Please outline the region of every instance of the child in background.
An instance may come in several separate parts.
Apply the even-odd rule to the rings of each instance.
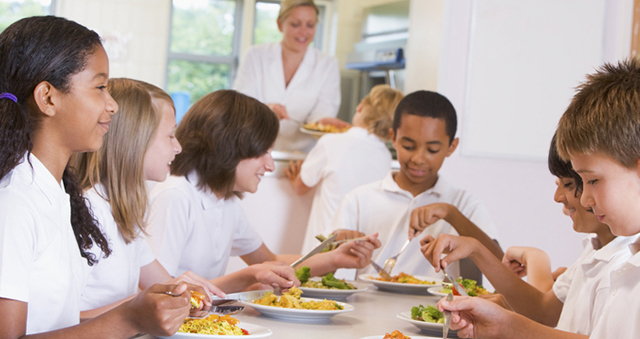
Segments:
[[[314,197],[306,233],[303,243],[302,252],[306,253],[318,245],[315,235],[327,235],[334,230],[331,223],[340,202],[348,192],[358,186],[382,179],[391,169],[392,157],[385,143],[390,139],[389,134],[393,121],[393,116],[396,106],[403,96],[401,92],[386,85],[376,85],[360,103],[352,120],[353,125],[346,133],[325,135],[320,139],[307,156],[304,162],[292,162],[286,172],[296,193],[300,195],[307,193],[312,187],[317,186]]]
[[[599,221],[608,224],[613,234],[619,236],[637,236],[640,232],[640,111],[640,62],[634,58],[614,64],[606,64],[588,77],[586,82],[578,87],[578,91],[559,122],[557,133],[557,150],[562,158],[570,161],[574,170],[578,173],[585,184],[580,201],[584,207],[591,209]],[[560,331],[534,322],[522,316],[476,298],[457,298],[450,302],[442,300],[438,303],[438,308],[453,311],[451,329],[458,329],[457,336],[466,337],[499,338],[587,338],[587,336]],[[640,332],[640,325],[637,321],[640,316],[640,239],[628,247],[630,258],[610,273],[610,292],[601,311],[601,315],[591,333],[590,338],[636,338]]]
[[[80,324],[80,299],[83,281],[83,266],[96,264],[96,259],[89,249],[97,245],[106,255],[111,252],[108,242],[91,216],[82,196],[82,192],[73,172],[67,165],[73,152],[96,151],[101,145],[112,115],[119,108],[106,90],[109,71],[107,56],[96,33],[72,21],[52,16],[26,18],[13,23],[0,34],[0,155],[0,330],[2,338],[15,338],[41,333],[48,338],[127,338],[145,332],[157,335],[173,335],[190,311],[188,286],[184,283],[173,285],[155,285],[139,293],[135,298],[96,318]]]
[[[502,258],[502,251],[495,241],[496,231],[488,212],[482,203],[469,193],[446,182],[438,173],[443,161],[455,151],[459,141],[456,137],[457,119],[454,107],[444,96],[434,92],[418,91],[405,96],[397,106],[392,129],[390,133],[400,166],[399,172],[391,171],[383,180],[358,187],[345,196],[334,219],[334,225],[341,238],[355,238],[364,233],[379,232],[381,239],[387,244],[371,259],[379,263],[397,254],[404,243],[417,230],[433,235],[446,233],[470,236],[478,239],[498,257]],[[419,241],[412,241],[405,252],[397,261],[394,271],[435,277],[435,271],[421,255]]]
[[[151,202],[149,240],[161,264],[173,275],[191,271],[206,278],[226,292],[241,291],[256,283],[276,286],[285,289],[299,284],[292,268],[287,266],[301,255],[275,255],[265,245],[259,236],[251,227],[239,203],[239,198],[246,192],[255,193],[264,173],[274,170],[274,163],[270,153],[278,132],[278,119],[267,106],[252,98],[234,91],[221,90],[205,96],[193,105],[183,118],[176,132],[176,136],[183,148],[171,165],[171,177],[154,187],[151,194]],[[335,270],[339,267],[363,267],[368,265],[371,254],[380,244],[374,234],[367,241],[350,243],[334,251],[315,255],[300,265],[310,266],[312,275],[322,275]],[[230,255],[239,255],[250,267],[223,276]]]
[[[169,165],[181,148],[175,137],[175,111],[171,97],[159,87],[140,81],[120,78],[110,80],[107,89],[118,105],[119,111],[112,117],[109,132],[105,135],[102,147],[97,151],[78,155],[74,162],[93,215],[109,242],[112,253],[107,257],[99,250],[92,250],[99,262],[88,268],[88,275],[82,297],[82,318],[91,318],[124,302],[155,283],[183,281],[203,286],[210,292],[223,296],[221,292],[207,280],[189,272],[173,279],[155,258],[145,238],[145,216],[149,205],[145,181],[163,182],[169,173]]]
[[[548,160],[549,168],[552,174],[556,176],[558,185],[553,199],[563,205],[563,210],[572,218],[574,231],[582,233],[593,234],[585,239],[585,248],[578,260],[561,275],[553,285],[552,290],[542,291],[520,279],[516,276],[475,239],[441,234],[436,240],[429,236],[421,240],[424,255],[437,270],[460,258],[471,257],[499,293],[503,295],[513,310],[543,324],[563,330],[583,334],[590,334],[599,319],[610,288],[609,273],[629,258],[628,247],[636,238],[630,237],[616,237],[606,224],[601,223],[590,208],[581,207],[580,202],[583,186],[581,178],[571,167],[571,163],[562,160],[557,153],[555,136],[551,143]],[[553,281],[548,256],[528,250],[520,253],[516,257],[533,255],[527,264],[534,266],[530,273],[531,279]],[[450,253],[440,261],[444,248]],[[536,270],[536,265],[544,268]]]

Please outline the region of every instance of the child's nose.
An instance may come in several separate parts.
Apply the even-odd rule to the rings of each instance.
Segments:
[[[584,185],[582,195],[580,199],[580,201],[581,205],[588,208],[593,206],[595,203],[590,191],[588,187],[588,185]]]
[[[556,188],[554,195],[554,201],[556,201],[558,203],[562,203],[566,201],[566,191],[562,185],[563,184],[558,184],[558,185]]]

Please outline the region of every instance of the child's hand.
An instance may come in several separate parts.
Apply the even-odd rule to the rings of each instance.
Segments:
[[[525,247],[513,246],[508,248],[501,262],[513,272],[521,278],[527,276],[527,268],[531,260],[534,260],[536,264],[541,263],[550,262],[550,260],[545,252],[539,249],[532,247]]]
[[[224,292],[214,285],[208,280],[190,271],[188,271],[173,279],[168,281],[167,283],[178,283],[182,281],[191,284],[200,286],[205,289],[206,295],[208,296],[212,294],[222,298],[226,296]]]
[[[296,287],[300,286],[300,282],[295,275],[295,270],[288,265],[282,262],[265,262],[249,266],[253,273],[253,275],[258,283],[271,286],[275,288],[286,289],[296,286]]]
[[[378,233],[366,236],[366,240],[362,240],[352,241],[341,244],[338,248],[331,252],[333,262],[335,267],[340,268],[355,268],[360,269],[365,267],[370,264],[372,254],[375,249],[381,247],[381,243],[378,237]]]
[[[458,236],[447,234],[442,234],[436,239],[429,235],[420,240],[421,247],[421,251],[426,259],[429,261],[434,268],[436,272],[439,272],[441,267],[446,268],[450,263],[471,256],[476,250],[477,246],[482,246],[476,239],[469,237]],[[447,256],[441,260],[441,254],[448,252]]]
[[[295,161],[290,161],[289,163],[289,167],[285,169],[285,174],[289,180],[293,183],[296,180],[300,173],[303,161],[297,160]]]
[[[437,308],[441,311],[447,310],[452,311],[451,326],[451,330],[458,330],[457,335],[461,338],[498,338],[500,334],[504,332],[504,329],[513,326],[514,321],[512,319],[513,312],[508,311],[494,303],[484,299],[475,297],[455,297],[453,301],[446,301],[446,298],[442,298],[437,304]]]
[[[354,239],[364,237],[365,235],[364,233],[357,231],[350,230],[344,229],[338,229],[331,233],[333,234],[337,234],[335,241]]]
[[[441,219],[446,219],[452,206],[446,203],[436,203],[416,208],[412,211],[410,219],[409,239],[411,239],[429,226]]]
[[[151,287],[140,292],[130,301],[120,306],[125,307],[128,314],[125,318],[130,321],[139,332],[144,333],[148,333],[157,336],[170,336],[176,333],[185,318],[188,317],[191,307],[189,300],[191,296],[189,292],[190,287],[184,282],[177,284],[156,284]]]
[[[504,296],[504,295],[497,293],[492,293],[488,294],[479,294],[478,297],[484,299],[488,300],[510,311],[514,311],[513,310],[509,304]]]

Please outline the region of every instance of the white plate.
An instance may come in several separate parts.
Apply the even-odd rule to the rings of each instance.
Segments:
[[[409,335],[405,334],[405,336],[409,336],[412,339],[441,339],[437,337],[427,336],[421,336]],[[362,339],[383,339],[384,337],[384,335],[376,335],[374,336],[370,336],[359,338]]]
[[[421,280],[435,281],[435,285],[412,284],[406,283],[388,282],[375,279],[377,277],[372,275],[360,275],[359,279],[369,282],[373,283],[378,289],[387,291],[403,293],[421,293],[426,294],[428,288],[436,285],[441,286],[441,279],[436,279],[428,277],[422,276],[413,276],[418,279]]]
[[[402,312],[398,314],[397,313],[397,318],[408,322],[412,324],[422,330],[429,331],[438,331],[442,332],[443,328],[443,324],[428,322],[416,320],[411,319],[411,312]]]
[[[351,281],[346,282],[353,284],[356,289],[349,290],[335,289],[325,289],[305,287],[299,287],[303,292],[303,297],[308,297],[325,299],[344,299],[350,296],[355,293],[363,292],[367,290],[367,286]],[[322,278],[313,278],[310,280],[320,281]]]
[[[330,134],[330,132],[324,132],[316,130],[307,129],[303,127],[300,127],[300,131],[303,133],[314,136],[318,137],[322,136],[326,134]]]
[[[447,293],[443,293],[442,290],[443,290],[442,286],[432,286],[427,289],[427,291],[431,294],[435,296],[447,296]]]
[[[322,322],[327,321],[332,317],[338,314],[354,311],[354,307],[349,304],[341,302],[336,302],[344,308],[343,310],[318,310],[296,309],[268,306],[256,304],[250,301],[240,301],[243,305],[251,307],[265,316],[283,320],[307,322]],[[301,301],[322,301],[322,299],[304,298],[300,298]]]
[[[265,327],[239,321],[237,325],[238,326],[248,331],[249,335],[240,336],[236,335],[216,335],[204,334],[182,333],[178,332],[172,336],[166,337],[160,336],[157,338],[182,339],[194,339],[217,338],[236,338],[240,337],[245,338],[261,338],[270,336],[273,334],[271,330]]]

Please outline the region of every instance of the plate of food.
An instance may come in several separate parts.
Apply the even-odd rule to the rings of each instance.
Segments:
[[[250,306],[265,316],[283,320],[307,322],[322,322],[327,321],[332,317],[338,314],[354,311],[354,307],[349,304],[332,300],[323,299],[303,298],[300,297],[302,291],[295,287],[290,289],[281,296],[277,296],[272,293],[268,293],[262,299],[251,301],[240,301],[246,306]]]
[[[303,124],[300,128],[300,131],[303,133],[318,137],[326,134],[335,133],[343,133],[351,127],[349,126],[338,126],[330,124],[314,123]]]
[[[460,276],[457,280],[464,289],[469,296],[476,296],[484,294],[491,294],[487,290],[480,285],[477,285],[477,281],[470,279],[462,279]],[[436,286],[428,288],[428,292],[433,295],[440,296],[445,296],[451,293],[454,295],[460,295],[453,287],[448,284],[444,284],[448,286]]]
[[[182,339],[201,339],[214,337],[217,338],[233,338],[241,336],[244,338],[260,338],[267,337],[272,335],[272,331],[268,328],[257,325],[239,321],[229,316],[221,316],[213,314],[205,318],[189,318],[185,319],[178,332],[171,336],[159,336],[159,338]]]
[[[426,294],[429,287],[441,284],[441,279],[437,279],[423,276],[415,276],[403,273],[398,274],[400,275],[394,276],[393,275],[391,280],[384,280],[382,277],[374,275],[363,275],[359,276],[359,279],[374,284],[378,289],[387,291],[403,293],[421,293]]]
[[[442,332],[443,328],[442,319],[442,312],[439,322],[425,321],[421,319],[412,319],[412,312],[402,312],[397,314],[397,318],[410,323],[417,327],[421,330],[428,331],[432,331],[430,332],[437,331]],[[429,305],[432,307],[437,311],[434,306]]]
[[[344,299],[353,294],[365,291],[367,290],[366,286],[353,282],[335,278],[331,272],[322,277],[318,277],[310,278],[310,269],[306,266],[302,267],[297,269],[295,273],[301,283],[300,289],[305,297],[337,299]]]
[[[437,337],[415,336],[409,336],[404,334],[398,330],[396,330],[390,333],[386,333],[385,335],[380,335],[370,336],[359,338],[362,339],[433,339],[438,339]]]

